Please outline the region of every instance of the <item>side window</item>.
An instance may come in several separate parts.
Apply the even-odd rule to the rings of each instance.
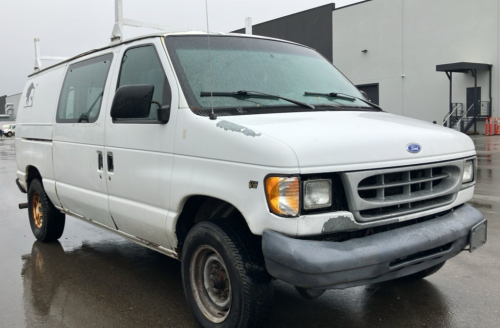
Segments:
[[[66,74],[58,105],[56,122],[61,123],[90,123],[95,122],[98,118],[106,81],[113,54],[108,54],[70,65]]]
[[[170,105],[171,99],[171,90],[166,76],[154,46],[148,45],[128,49],[123,56],[121,66],[117,89],[122,86],[127,85],[148,84],[154,86],[153,100],[164,105]],[[144,120],[157,120],[157,105],[152,104],[150,110],[150,116]]]

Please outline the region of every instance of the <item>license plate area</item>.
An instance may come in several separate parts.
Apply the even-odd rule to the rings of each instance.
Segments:
[[[473,227],[471,228],[470,237],[470,247],[469,249],[471,253],[473,252],[485,244],[487,239],[487,220],[484,220],[479,223]]]

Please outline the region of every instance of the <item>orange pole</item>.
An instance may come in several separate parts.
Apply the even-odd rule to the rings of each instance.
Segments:
[[[488,118],[486,118],[485,121],[485,135],[489,135],[489,125]]]
[[[495,131],[495,134],[498,135],[500,134],[500,120],[498,117],[497,119],[497,127]]]
[[[490,134],[489,134],[491,137],[494,133],[493,126],[493,119],[494,118],[490,117],[490,121],[489,130]]]

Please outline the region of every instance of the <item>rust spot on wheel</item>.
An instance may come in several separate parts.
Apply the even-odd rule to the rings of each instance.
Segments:
[[[43,216],[42,205],[40,197],[38,193],[33,194],[32,203],[32,209],[35,226],[38,228],[41,228],[43,223]]]

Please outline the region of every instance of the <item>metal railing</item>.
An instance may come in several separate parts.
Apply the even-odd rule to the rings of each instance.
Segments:
[[[472,104],[459,119],[455,121],[451,127],[455,129],[465,133],[467,131],[464,131],[465,126],[467,126],[471,119],[472,120],[476,118],[473,116],[468,117],[468,113],[474,108],[474,104]]]
[[[452,124],[460,118],[462,117],[463,113],[463,103],[452,103],[452,111],[450,112],[444,117],[442,125],[445,126],[451,127]]]

